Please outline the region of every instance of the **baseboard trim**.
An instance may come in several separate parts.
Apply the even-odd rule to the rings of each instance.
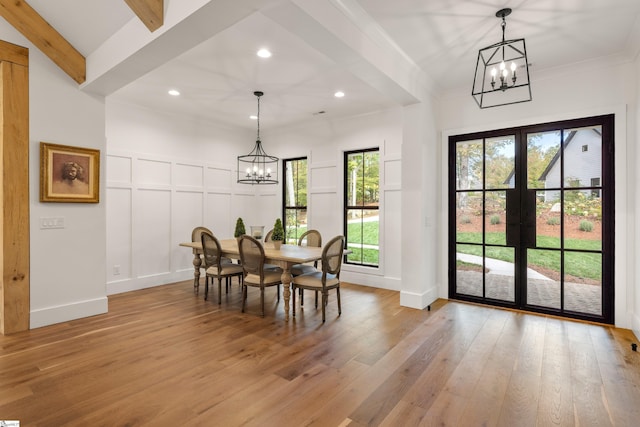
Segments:
[[[422,293],[417,293],[405,291],[400,291],[400,305],[406,307],[418,309],[422,310],[430,305],[438,299],[438,290],[436,285]]]
[[[106,296],[90,300],[80,301],[69,304],[32,310],[30,314],[30,329],[32,329],[73,320],[106,313],[108,312],[108,300]]]

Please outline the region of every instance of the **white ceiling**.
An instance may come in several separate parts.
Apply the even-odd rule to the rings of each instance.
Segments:
[[[113,99],[248,128],[256,126],[247,116],[256,112],[255,89],[266,92],[261,101],[261,128],[276,127],[321,117],[332,118],[369,112],[411,101],[392,96],[382,80],[363,70],[363,64],[375,55],[370,46],[377,43],[395,47],[399,58],[398,67],[415,65],[423,71],[434,93],[463,87],[470,91],[478,49],[501,40],[500,20],[494,16],[500,8],[509,7],[514,11],[507,19],[506,38],[525,38],[534,81],[536,72],[601,57],[616,56],[632,59],[639,54],[640,0],[313,0],[334,5],[363,30],[362,34],[376,36],[363,41],[361,52],[353,52],[353,40],[348,56],[339,50],[341,30],[338,22],[321,37],[311,31],[306,24],[299,24],[292,11],[305,0],[279,0],[270,5],[290,3],[294,6],[264,8],[249,15],[210,38],[110,94]],[[29,4],[87,58],[111,36],[136,17],[123,0],[27,0]],[[261,47],[267,47],[274,53],[270,59],[259,59],[254,53]],[[166,95],[169,88],[178,89],[182,95],[174,98]],[[332,96],[338,89],[347,95],[340,100]],[[331,20],[320,23],[326,27],[332,27]],[[174,0],[165,0],[165,8]]]

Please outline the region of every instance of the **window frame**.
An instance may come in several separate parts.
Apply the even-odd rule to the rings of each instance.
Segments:
[[[353,210],[361,210],[365,211],[378,210],[378,217],[380,217],[380,194],[378,194],[378,206],[354,206],[349,204],[349,191],[350,177],[348,171],[348,160],[351,155],[360,153],[364,156],[367,153],[374,152],[378,153],[378,191],[380,191],[381,168],[380,164],[381,154],[380,146],[361,149],[351,150],[343,152],[343,170],[344,174],[343,183],[344,186],[343,191],[343,233],[345,237],[345,243],[348,247],[349,242],[348,227],[348,213]],[[349,255],[344,255],[343,263],[353,266],[358,266],[372,268],[380,268],[380,224],[378,221],[378,260],[376,264],[364,262],[364,257],[362,254],[359,261],[349,260]]]
[[[290,210],[300,211],[304,210],[307,217],[307,228],[308,226],[308,188],[309,184],[308,165],[308,156],[302,156],[300,157],[282,159],[283,176],[282,195],[282,217],[283,227],[285,231],[285,243],[293,243],[288,241],[287,240],[287,232],[288,228],[287,217],[287,211]],[[303,159],[306,163],[307,175],[307,202],[304,206],[295,204],[296,205],[287,206],[287,187],[286,183],[287,175],[287,165],[294,162],[302,161]],[[295,240],[296,245],[300,236],[296,235]],[[297,195],[294,196],[297,204]],[[296,184],[296,191],[298,187]]]

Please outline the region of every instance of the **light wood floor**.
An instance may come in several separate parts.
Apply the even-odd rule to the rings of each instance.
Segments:
[[[250,288],[248,313],[240,314],[240,294],[237,283],[219,307],[215,290],[209,301],[194,295],[190,281],[111,297],[108,314],[51,326],[0,338],[0,419],[20,420],[23,426],[304,426],[412,426],[416,425],[503,426],[638,426],[640,422],[640,354],[630,349],[635,338],[630,331],[454,302],[437,301],[430,312],[400,307],[398,292],[342,284],[343,314],[338,318],[334,292],[328,304],[327,322],[323,325],[310,293],[296,319],[284,323],[282,304],[275,301],[275,288],[267,289],[266,318],[259,318],[259,293]]]

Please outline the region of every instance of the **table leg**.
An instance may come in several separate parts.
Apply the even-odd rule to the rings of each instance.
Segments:
[[[194,255],[193,263],[194,267],[194,292],[197,294],[199,291],[200,268],[202,264],[202,260],[199,253],[195,250],[193,251]]]
[[[283,268],[283,272],[281,276],[281,279],[283,286],[284,307],[285,311],[285,321],[289,321],[289,306],[291,291],[290,292],[291,276],[290,267],[286,267],[288,268]]]

